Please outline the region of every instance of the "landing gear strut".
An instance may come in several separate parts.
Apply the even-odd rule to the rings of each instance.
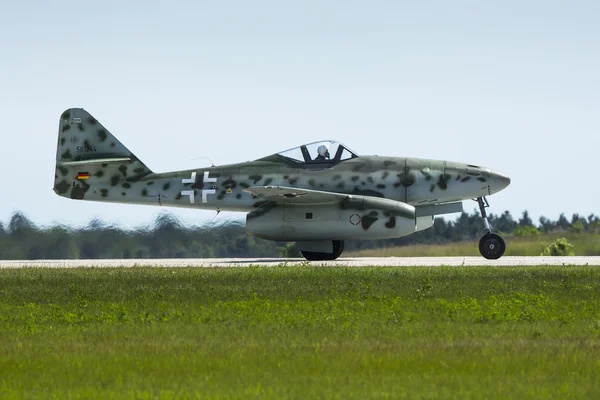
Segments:
[[[332,240],[333,248],[333,253],[326,253],[305,251],[301,251],[302,255],[309,261],[328,261],[337,259],[340,256],[344,249],[344,241],[340,240]]]
[[[485,208],[489,206],[485,197],[478,197],[477,200],[479,206],[485,229],[484,228],[485,235],[480,239],[479,246],[479,250],[482,256],[487,259],[499,259],[504,253],[506,249],[505,243],[501,236],[492,232],[486,213]]]

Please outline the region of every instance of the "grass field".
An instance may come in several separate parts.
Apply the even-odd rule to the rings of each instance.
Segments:
[[[503,236],[506,243],[506,256],[539,256],[543,249],[560,237],[564,237],[574,246],[573,250],[576,256],[600,256],[600,235],[593,233],[580,233],[562,232],[560,233],[542,234],[535,236]],[[480,256],[477,240],[435,245],[430,244],[412,245],[344,252],[344,257],[408,257],[427,256],[432,257],[455,256]]]
[[[600,394],[600,267],[484,267],[400,268],[292,267],[280,266],[214,269],[158,268],[52,270],[48,269],[0,270],[0,399],[38,399],[181,399],[263,399],[267,398],[396,399],[591,399]]]

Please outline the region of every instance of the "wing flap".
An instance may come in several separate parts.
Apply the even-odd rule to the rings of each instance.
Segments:
[[[463,212],[463,202],[454,202],[452,203],[446,203],[434,205],[428,205],[416,207],[416,214],[418,217],[423,216],[429,216],[447,214],[454,213]]]

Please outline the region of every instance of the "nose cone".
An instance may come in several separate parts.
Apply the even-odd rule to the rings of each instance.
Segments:
[[[498,192],[504,189],[510,185],[511,179],[507,176],[501,173],[494,171],[490,171],[489,176],[489,184],[491,192],[494,193]]]

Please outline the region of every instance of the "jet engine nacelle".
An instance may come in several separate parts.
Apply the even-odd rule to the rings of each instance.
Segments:
[[[380,239],[404,236],[429,227],[433,224],[433,216],[416,217],[414,207],[405,203],[387,199],[353,196],[341,203],[335,203],[314,205],[298,204],[278,204],[271,202],[248,214],[246,220],[246,229],[248,233],[261,238],[278,241],[350,240],[357,239]]]

